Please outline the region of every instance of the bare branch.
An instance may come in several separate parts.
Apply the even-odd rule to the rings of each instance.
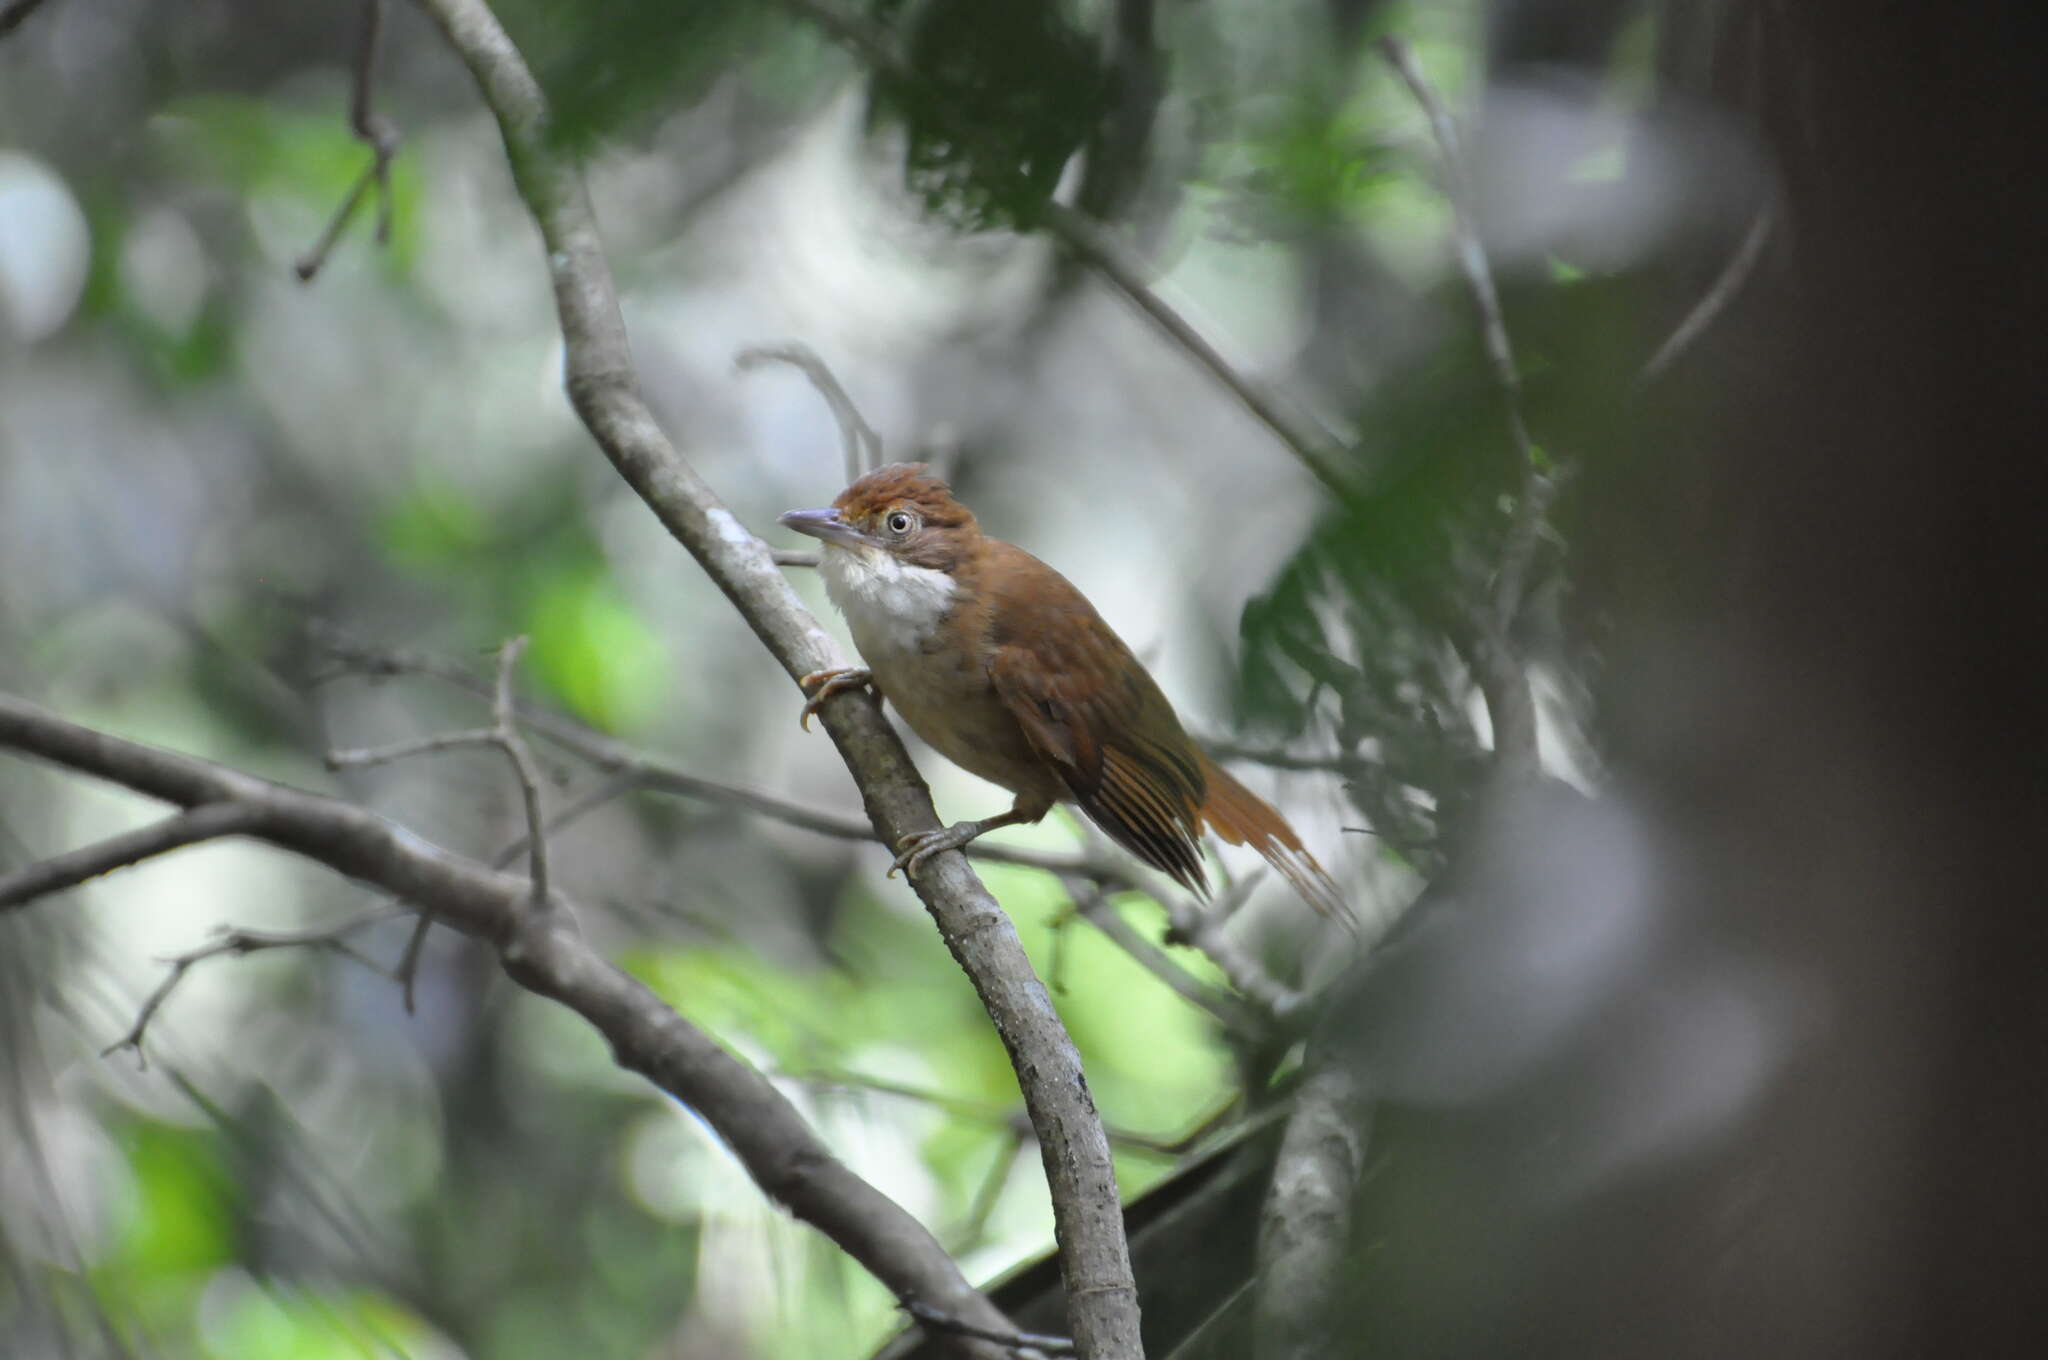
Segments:
[[[633,789],[735,804],[757,814],[827,837],[866,842],[880,842],[871,822],[815,809],[770,794],[698,776],[674,763],[638,749],[549,709],[522,702],[514,706],[521,720],[535,732],[602,771],[630,780]],[[320,643],[341,665],[371,678],[418,673],[486,697],[492,693],[492,683],[457,663],[417,652],[375,649],[329,635]],[[970,843],[964,850],[971,858],[1081,876],[1122,887],[1142,886],[1128,864],[1103,856],[1075,856],[1006,845],[984,838]]]
[[[1249,897],[1259,878],[1254,874],[1207,908],[1186,899],[1160,898],[1168,919],[1168,942],[1193,948],[1210,958],[1236,991],[1275,1022],[1286,1022],[1299,1013],[1308,1000],[1305,994],[1278,981],[1229,937],[1224,925],[1238,903]]]
[[[1313,753],[1299,754],[1275,748],[1258,747],[1226,739],[1206,739],[1201,743],[1214,759],[1246,762],[1281,770],[1304,772],[1325,772],[1353,775],[1365,761],[1358,754],[1339,751],[1325,754]]]
[[[528,830],[528,858],[533,900],[537,907],[545,906],[549,899],[546,824],[541,802],[539,769],[517,726],[512,685],[513,672],[529,641],[523,634],[506,642],[500,650],[493,708],[495,742],[511,762],[521,790]]]
[[[68,889],[97,876],[197,842],[251,832],[261,824],[263,809],[236,801],[203,805],[154,824],[54,857],[0,877],[0,910],[21,906],[48,894]]]
[[[1279,1150],[1260,1225],[1256,1328],[1258,1360],[1320,1360],[1338,1348],[1330,1323],[1344,1281],[1351,1240],[1351,1209],[1363,1161],[1367,1108],[1358,1077],[1339,1060],[1314,1069],[1298,1091]]]
[[[1341,497],[1351,490],[1338,467],[1353,456],[1352,449],[1308,420],[1289,413],[1278,399],[1242,374],[1182,316],[1157,295],[1103,227],[1081,213],[1057,203],[1046,204],[1042,225],[1080,260],[1099,273],[1224,386],[1258,420],[1274,434],[1320,482]],[[827,0],[782,0],[789,8],[810,18],[858,56],[874,72],[913,84],[921,84],[893,31]],[[931,97],[945,103],[947,91],[926,87]],[[972,128],[971,120],[961,119],[960,126]]]
[[[937,1331],[997,1343],[1019,1357],[1040,1356],[1048,1357],[1071,1356],[1078,1354],[1074,1341],[1068,1338],[1008,1329],[990,1328],[971,1323],[943,1311],[915,1301],[903,1303],[904,1311],[920,1324]]]
[[[1454,120],[1401,39],[1391,36],[1381,39],[1381,50],[1425,113],[1440,152],[1452,214],[1455,251],[1480,315],[1485,348],[1502,392],[1523,495],[1526,499],[1536,472],[1536,454],[1523,417],[1520,378],[1489,262],[1479,235],[1468,172]]]
[[[350,127],[356,138],[372,148],[372,160],[331,218],[316,244],[295,263],[295,273],[303,283],[314,280],[369,192],[374,188],[378,199],[378,221],[375,238],[379,247],[389,243],[392,229],[393,199],[389,169],[401,142],[396,127],[373,109],[375,73],[383,14],[383,0],[364,0],[363,19],[353,60]]]
[[[1756,215],[1738,247],[1706,293],[1645,365],[1638,379],[1638,385],[1646,385],[1659,379],[1675,362],[1712,324],[1740,292],[1761,256],[1774,224],[1774,210],[1767,203]]]
[[[366,767],[414,755],[485,746],[500,750],[510,763],[521,792],[528,832],[515,842],[516,850],[493,858],[492,868],[504,868],[521,850],[528,855],[534,905],[543,907],[549,901],[548,882],[547,832],[550,825],[542,813],[540,769],[518,728],[512,676],[529,640],[523,634],[504,643],[497,657],[497,677],[490,690],[494,726],[370,748],[329,752],[325,760],[330,769]],[[407,1014],[414,1013],[417,969],[433,923],[431,913],[421,912],[396,972]]]
[[[1162,949],[1144,938],[1118,913],[1099,886],[1090,885],[1077,890],[1074,909],[1175,993],[1212,1016],[1229,1031],[1243,1035],[1260,1035],[1268,1028],[1267,1018],[1230,993],[1218,989],[1193,976]]]
[[[835,645],[792,592],[763,543],[747,531],[670,444],[641,398],[618,299],[583,180],[550,137],[548,108],[540,87],[484,0],[421,0],[473,75],[502,132],[515,183],[540,232],[564,336],[567,390],[572,404],[607,458],[727,596],[791,679],[843,665]],[[1053,1205],[1072,1328],[1082,1355],[1130,1360],[1142,1355],[1137,1302],[1110,1151],[1077,1053],[1005,914],[975,876],[965,857],[951,851],[935,856],[913,885],[979,995],[1008,1051],[1039,1139]],[[842,692],[819,713],[859,786],[876,832],[887,845],[940,826],[927,790],[872,696]],[[978,1325],[1003,1326],[985,1300],[971,1292],[962,1302]],[[960,1312],[960,1305],[913,1288],[896,1292]]]
[[[1342,499],[1355,489],[1338,467],[1353,457],[1353,449],[1308,419],[1288,412],[1277,397],[1243,374],[1184,317],[1147,285],[1142,272],[1104,227],[1062,204],[1048,203],[1042,218],[1048,230],[1128,299],[1167,336],[1219,381],[1255,418],[1267,427],[1325,487]]]
[[[828,404],[841,431],[849,485],[867,472],[882,465],[884,453],[881,437],[865,420],[855,403],[823,360],[807,346],[793,343],[784,346],[758,347],[743,350],[736,357],[736,364],[741,371],[747,371],[766,363],[779,362],[799,368]]]
[[[1016,1131],[1028,1139],[1034,1135],[1028,1120],[1016,1109],[859,1073],[833,1069],[802,1073],[782,1073],[785,1079],[808,1085],[849,1090],[866,1090],[939,1109],[961,1117]],[[1113,1143],[1134,1151],[1175,1158],[1186,1151],[1185,1140],[1169,1140],[1106,1125],[1106,1132]]]
[[[149,1065],[142,1045],[150,1024],[192,967],[204,960],[228,954],[239,956],[275,949],[298,948],[324,949],[341,954],[386,977],[391,975],[347,942],[347,936],[367,926],[403,914],[401,909],[387,906],[324,928],[282,932],[223,927],[214,941],[165,960],[171,969],[145,1000],[128,1032],[101,1051],[104,1058],[125,1049],[133,1051],[141,1068]]]
[[[1380,40],[1384,55],[1426,115],[1442,159],[1457,256],[1480,316],[1484,346],[1502,395],[1514,459],[1514,479],[1519,489],[1495,576],[1491,608],[1474,613],[1477,644],[1467,650],[1467,659],[1486,698],[1493,724],[1496,761],[1503,773],[1526,774],[1541,768],[1534,704],[1527,671],[1508,640],[1522,603],[1524,584],[1547,509],[1550,486],[1539,470],[1539,455],[1529,435],[1523,413],[1521,382],[1488,258],[1479,235],[1468,173],[1455,123],[1403,40],[1390,36]]]
[[[572,1008],[605,1036],[618,1063],[691,1106],[715,1129],[766,1193],[830,1237],[902,1299],[914,1298],[997,1328],[1006,1325],[1001,1313],[968,1283],[934,1238],[913,1218],[834,1158],[774,1085],[594,951],[573,928],[573,912],[533,909],[531,882],[450,853],[358,806],[282,785],[199,759],[135,743],[68,722],[11,696],[0,695],[0,745],[186,807],[233,803],[262,808],[264,817],[251,834],[430,911],[438,921],[493,945],[505,971],[519,986]],[[968,1347],[963,1353],[990,1360],[1002,1352]]]
[[[327,752],[323,760],[330,770],[369,768],[421,755],[497,746],[497,733],[493,728],[466,730],[401,741],[374,747],[334,749]]]

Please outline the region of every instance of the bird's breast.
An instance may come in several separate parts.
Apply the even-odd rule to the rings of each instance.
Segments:
[[[845,618],[852,638],[879,691],[923,740],[958,765],[1015,793],[1034,792],[1055,800],[1070,796],[1064,785],[1030,747],[1018,723],[997,696],[977,647],[952,636],[947,626],[958,602],[956,579],[946,573],[907,564],[885,554],[827,548],[820,563],[829,596]]]

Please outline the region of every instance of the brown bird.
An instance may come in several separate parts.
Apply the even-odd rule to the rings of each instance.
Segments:
[[[913,874],[930,855],[958,848],[994,828],[1040,820],[1056,802],[1073,801],[1118,844],[1197,894],[1208,895],[1198,840],[1205,825],[1228,843],[1252,845],[1320,913],[1349,922],[1349,911],[1336,886],[1277,812],[1217,765],[1188,737],[1167,698],[1134,655],[1070,581],[1023,549],[982,533],[973,514],[922,464],[883,466],[850,485],[828,509],[788,511],[779,523],[822,540],[821,570],[829,596],[845,618],[866,667],[806,675],[803,722],[840,689],[872,684],[925,741],[961,767],[1016,794],[1009,812],[903,838],[895,866]]]

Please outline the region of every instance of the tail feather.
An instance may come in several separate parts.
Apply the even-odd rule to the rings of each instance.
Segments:
[[[1299,896],[1318,913],[1355,929],[1355,918],[1337,886],[1277,811],[1204,754],[1201,758],[1207,793],[1199,812],[1211,831],[1228,843],[1251,846],[1290,883]]]

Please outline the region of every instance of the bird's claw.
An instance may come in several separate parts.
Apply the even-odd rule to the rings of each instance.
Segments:
[[[822,704],[841,691],[866,686],[871,682],[871,672],[864,668],[833,668],[808,673],[797,680],[800,688],[808,692],[816,685],[816,692],[811,694],[800,711],[800,729],[807,731],[810,720],[819,710]]]
[[[885,877],[893,878],[900,870],[909,878],[914,878],[925,861],[933,855],[964,846],[978,834],[980,828],[975,823],[960,823],[949,827],[904,835],[895,842],[898,853]]]

